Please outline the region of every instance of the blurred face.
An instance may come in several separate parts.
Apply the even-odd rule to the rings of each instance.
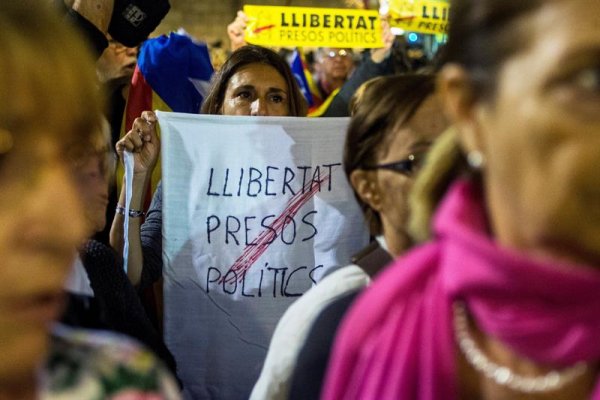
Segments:
[[[475,128],[480,148],[485,156],[484,179],[492,228],[499,241],[507,245],[546,257],[558,258],[598,266],[600,258],[600,27],[598,23],[597,0],[562,0],[548,2],[527,21],[532,46],[507,60],[500,70],[496,94],[492,102],[475,106]]]
[[[289,94],[287,85],[285,80],[276,69],[269,65],[257,63],[253,63],[241,68],[230,78],[226,88],[221,115],[269,116],[289,116]]]
[[[14,116],[16,121],[26,121],[10,127],[11,131],[0,131],[0,135],[13,138],[14,145],[0,154],[0,250],[2,257],[0,287],[0,387],[8,387],[12,384],[30,378],[36,365],[46,352],[47,327],[61,311],[63,282],[70,270],[76,248],[84,237],[83,209],[73,180],[71,167],[64,155],[66,151],[60,132],[51,132],[46,129],[49,124],[32,114],[31,99],[35,98],[27,90],[19,90],[11,100],[22,114]],[[32,121],[37,122],[37,126],[28,126]]]
[[[376,165],[397,164],[397,170],[389,168],[380,168],[369,170],[358,170],[368,182],[368,191],[360,197],[379,213],[383,229],[383,234],[390,251],[395,255],[399,255],[410,246],[411,242],[406,230],[406,225],[409,218],[408,197],[422,161],[434,140],[447,128],[448,124],[443,113],[438,97],[432,96],[425,100],[409,122],[400,127],[383,142],[379,146],[380,150],[375,161]],[[353,183],[355,190],[360,186]]]
[[[104,229],[106,222],[106,208],[108,204],[109,180],[109,162],[110,150],[106,148],[89,155],[83,160],[77,163],[75,174],[78,188],[81,194],[85,207],[85,215],[88,228],[88,236],[92,236],[95,233]]]
[[[321,56],[319,66],[319,70],[325,80],[331,82],[338,80],[346,80],[353,67],[352,53],[349,49],[327,48],[323,48],[321,51]]]
[[[100,81],[104,83],[111,81],[123,83],[129,83],[134,72],[137,61],[138,47],[129,48],[109,38],[109,45],[98,60],[96,64],[97,73]]]
[[[411,244],[406,229],[409,217],[408,200],[409,194],[417,174],[419,165],[432,143],[447,126],[440,103],[436,97],[429,97],[420,107],[409,122],[399,129],[391,136],[390,141],[383,146],[377,161],[380,165],[414,158],[415,164],[411,172],[404,173],[387,169],[378,169],[372,172],[372,179],[381,196],[378,208],[382,223],[385,238],[391,249],[396,249],[395,254],[399,254]]]

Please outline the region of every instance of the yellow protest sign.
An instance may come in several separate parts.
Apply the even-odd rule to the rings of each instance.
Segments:
[[[392,27],[398,27],[408,31],[430,34],[447,34],[449,11],[450,6],[449,2],[441,0],[389,0],[389,8],[390,22]]]
[[[381,28],[381,22],[377,11],[369,10],[297,7],[263,6],[245,5],[243,10],[250,20],[245,32],[245,39],[248,43],[266,46],[297,47],[326,47],[349,48],[374,48],[383,47]]]

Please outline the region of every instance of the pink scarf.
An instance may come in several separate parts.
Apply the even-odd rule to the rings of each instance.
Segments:
[[[498,247],[487,235],[481,197],[470,183],[461,180],[451,188],[435,218],[436,239],[431,243],[414,250],[385,270],[359,299],[345,318],[336,341],[322,397],[327,400],[352,399],[417,399],[421,400],[454,399],[458,397],[454,337],[452,321],[452,302],[456,299],[463,299],[479,328],[531,360],[565,367],[581,360],[600,361],[600,270],[589,267],[561,264],[531,259],[524,254]],[[600,385],[596,385],[592,399],[600,400]]]

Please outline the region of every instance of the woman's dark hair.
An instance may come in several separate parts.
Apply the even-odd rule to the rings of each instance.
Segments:
[[[487,97],[494,93],[497,72],[506,59],[529,46],[530,39],[525,32],[526,24],[519,23],[525,16],[543,4],[544,0],[453,0],[450,9],[448,41],[444,47],[441,59],[442,63],[458,63],[468,71],[472,82],[476,97]]]
[[[246,45],[232,53],[212,79],[208,95],[205,99],[201,109],[201,114],[220,114],[224,99],[226,88],[231,77],[240,69],[245,66],[257,63],[271,66],[276,69],[286,82],[289,95],[289,110],[290,116],[306,116],[307,112],[307,105],[305,100],[300,91],[298,84],[285,60],[272,50],[260,46],[252,45]]]
[[[408,74],[375,78],[365,83],[363,88],[358,91],[360,97],[353,99],[353,115],[348,130],[344,148],[343,161],[344,170],[349,180],[352,171],[371,165],[377,164],[377,158],[400,127],[409,122],[419,107],[435,90],[435,76],[431,74]],[[368,222],[372,234],[380,234],[382,229],[380,215],[357,196],[356,197]]]

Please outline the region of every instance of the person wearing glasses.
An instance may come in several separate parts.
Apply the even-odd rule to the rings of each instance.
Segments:
[[[139,46],[132,47],[128,47],[115,40],[108,34],[108,46],[104,51],[98,60],[96,65],[97,73],[100,82],[116,87],[130,83],[130,81],[136,66]]]
[[[103,102],[96,83],[92,54],[75,31],[48,3],[35,0],[5,0],[0,2],[0,97],[6,100],[0,110],[0,335],[0,398],[25,400],[42,399],[180,399],[180,393],[172,376],[157,359],[137,342],[121,335],[81,329],[72,329],[56,322],[64,306],[64,283],[71,269],[76,249],[85,239],[89,227],[84,203],[69,154],[83,153],[94,145],[93,135],[102,129]],[[40,69],[40,54],[45,55]]]
[[[344,117],[349,116],[350,108],[349,106],[354,95],[362,84],[377,77],[391,75],[400,71],[405,72],[404,68],[400,68],[396,63],[395,57],[392,56],[392,50],[395,41],[395,37],[392,33],[387,18],[383,17],[381,21],[382,27],[382,39],[383,45],[381,48],[371,49],[363,53],[361,60],[348,76],[342,85],[325,99],[323,103],[317,106],[313,106],[310,111],[310,116],[324,117]],[[346,52],[346,57],[348,57],[346,49],[339,49],[337,51],[331,49],[321,49],[321,52],[327,50],[329,58],[334,60],[340,56],[340,52]],[[317,53],[317,60],[319,56]]]
[[[287,399],[290,394],[290,386],[298,357],[311,357],[322,356],[313,352],[300,351],[311,328],[316,329],[321,328],[313,323],[323,309],[336,300],[350,294],[354,295],[370,283],[372,278],[395,257],[407,250],[413,244],[406,230],[409,213],[408,206],[408,194],[431,143],[448,127],[441,109],[441,105],[434,93],[435,77],[429,73],[375,78],[365,83],[354,98],[352,106],[353,114],[348,130],[344,151],[344,169],[362,209],[371,233],[376,239],[353,258],[353,264],[339,269],[330,274],[291,305],[280,320],[272,338],[264,366],[252,393],[251,399]],[[309,372],[309,378],[300,386],[301,390],[293,395],[295,399],[317,398],[325,368],[326,362]],[[334,332],[327,326],[326,332],[320,331],[315,340],[332,342]]]
[[[354,54],[351,48],[318,48],[315,55],[315,61],[313,65],[315,71],[314,76],[315,88],[311,90],[314,103],[312,108],[317,109],[337,89],[341,88],[348,78],[354,68]],[[232,52],[246,45],[245,37],[244,33],[250,18],[240,9],[236,14],[236,18],[228,25],[227,30],[230,42]]]
[[[313,82],[308,89],[311,91],[312,103],[309,107],[308,116],[313,117],[349,117],[349,106],[351,98],[360,86],[369,80],[379,76],[392,75],[396,70],[405,72],[406,68],[397,64],[396,60],[391,55],[395,37],[392,33],[386,16],[382,16],[382,40],[383,44],[382,48],[371,49],[363,54],[360,62],[356,63],[355,55],[351,48],[318,48],[315,52],[314,61],[310,70],[314,70]],[[248,16],[240,9],[233,22],[228,25],[227,30],[232,52],[246,45],[244,32],[249,22]]]
[[[151,350],[175,373],[176,369],[175,361],[145,311],[138,295],[123,269],[121,257],[110,247],[99,241],[91,238],[95,233],[103,230],[106,224],[106,210],[109,199],[109,186],[116,167],[116,155],[111,145],[107,122],[104,129],[94,133],[90,147],[69,152],[68,157],[72,164],[76,183],[85,204],[85,216],[88,239],[79,248],[70,274],[65,284],[67,300],[61,323],[74,327],[105,330],[122,333],[140,341]]]
[[[315,70],[314,78],[318,91],[315,101],[316,105],[320,105],[337,89],[342,87],[354,69],[355,64],[353,51],[349,48],[331,48],[325,47],[323,48],[318,48],[315,54],[314,72]]]

